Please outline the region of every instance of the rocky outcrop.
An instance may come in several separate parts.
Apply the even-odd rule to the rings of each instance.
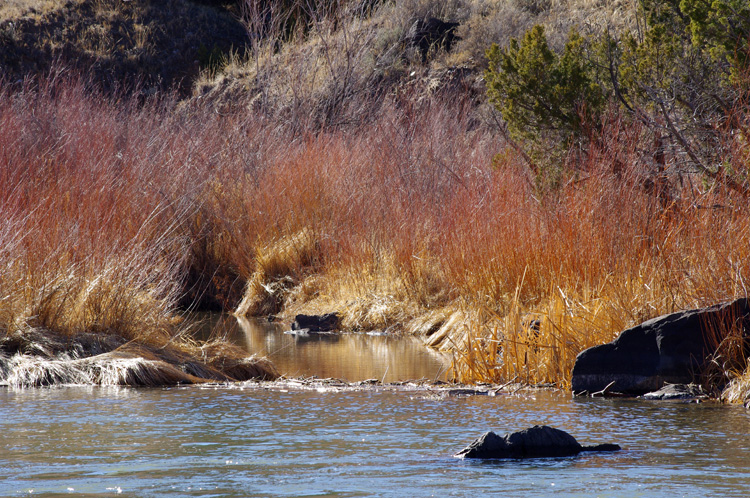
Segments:
[[[614,392],[637,395],[659,390],[665,383],[686,384],[694,382],[705,369],[718,344],[717,337],[731,330],[742,335],[746,342],[750,325],[750,306],[746,298],[706,308],[678,312],[655,318],[622,332],[613,342],[585,350],[578,355],[572,373],[572,389],[574,393]]]
[[[514,459],[573,456],[585,451],[617,451],[621,449],[617,444],[604,444],[593,446],[581,446],[574,437],[564,431],[547,426],[537,426],[500,437],[493,432],[488,432],[484,434],[454,456],[461,458],[492,459]]]
[[[329,314],[317,315],[311,315],[299,314],[295,316],[295,319],[291,326],[291,331],[322,332],[331,332],[337,329],[339,325],[339,317],[337,313],[327,313]]]

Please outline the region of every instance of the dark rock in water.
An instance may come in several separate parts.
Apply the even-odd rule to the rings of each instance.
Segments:
[[[620,447],[614,444],[605,444],[593,446],[581,446],[574,437],[564,431],[547,426],[537,426],[500,437],[493,432],[487,432],[464,449],[457,453],[455,457],[466,458],[489,459],[559,457],[572,456],[584,451],[619,451]]]
[[[739,324],[743,335],[746,339],[750,328],[750,306],[746,298],[706,308],[678,312],[655,318],[622,332],[613,342],[585,350],[578,355],[572,374],[572,389],[574,393],[607,391],[639,395],[660,389],[665,383],[684,384],[692,383],[705,367],[716,346],[711,339],[711,330],[729,330],[733,324]]]
[[[309,315],[299,314],[295,316],[295,319],[291,326],[292,331],[300,331],[305,329],[309,332],[328,332],[337,329],[339,324],[339,318],[337,313],[329,313],[322,315]]]
[[[650,400],[689,400],[704,399],[708,397],[700,385],[692,384],[667,384],[657,391],[644,394],[642,398]]]
[[[427,55],[432,47],[437,47],[449,51],[456,40],[459,39],[456,34],[459,24],[454,22],[446,22],[433,17],[429,17],[424,19],[417,19],[410,28],[406,36],[406,42],[410,45],[416,47],[419,51],[423,61],[426,60]]]

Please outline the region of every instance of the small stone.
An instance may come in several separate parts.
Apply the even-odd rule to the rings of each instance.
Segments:
[[[694,400],[707,398],[707,396],[700,385],[692,384],[667,384],[657,391],[644,394],[642,398],[649,400]]]
[[[329,313],[322,315],[311,315],[299,314],[295,316],[295,319],[291,326],[291,330],[300,330],[307,329],[311,332],[329,332],[338,328],[339,322],[339,317],[337,313]]]

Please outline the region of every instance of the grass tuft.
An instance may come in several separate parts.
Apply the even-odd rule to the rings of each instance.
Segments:
[[[288,292],[300,282],[305,272],[309,272],[316,262],[316,257],[319,253],[318,245],[314,236],[310,230],[304,230],[274,242],[270,245],[258,249],[256,257],[256,270],[248,282],[245,294],[236,311],[238,316],[249,316],[270,315],[278,313],[283,309]]]

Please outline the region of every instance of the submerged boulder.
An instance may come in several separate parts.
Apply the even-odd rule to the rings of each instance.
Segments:
[[[619,451],[620,447],[614,444],[605,444],[593,446],[581,446],[574,437],[564,431],[547,426],[536,426],[517,432],[499,436],[493,432],[486,433],[459,452],[455,456],[461,458],[492,459],[512,459],[573,456],[585,451]]]
[[[574,393],[610,391],[634,395],[639,395],[658,390],[666,383],[687,384],[694,382],[707,365],[717,346],[717,335],[733,330],[742,334],[742,339],[746,342],[750,325],[750,306],[747,299],[743,298],[735,301],[704,308],[678,312],[658,317],[622,332],[613,342],[587,349],[578,355],[572,373],[572,389]]]

